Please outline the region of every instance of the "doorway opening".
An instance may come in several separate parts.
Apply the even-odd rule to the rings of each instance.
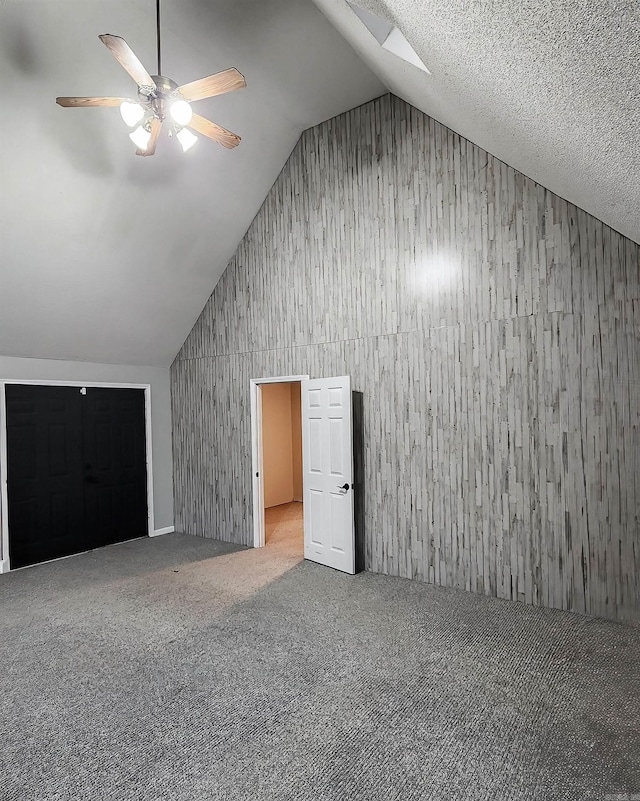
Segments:
[[[279,547],[291,552],[304,554],[303,476],[302,457],[301,382],[309,376],[283,376],[251,381],[251,388],[254,489],[254,547]]]
[[[295,382],[265,384],[261,389],[262,411],[262,442],[264,490],[265,545],[285,548],[289,551],[303,553],[304,540],[302,468],[301,386],[299,381]]]
[[[252,447],[254,547],[263,547],[267,542],[265,506],[272,528],[268,534],[273,546],[301,533],[302,554],[305,559],[351,574],[355,572],[354,466],[353,437],[353,408],[350,376],[342,376],[311,379],[307,376],[282,376],[274,378],[252,380],[250,394]],[[265,496],[265,449],[270,445],[263,433],[268,428],[271,433],[275,427],[271,422],[262,424],[268,404],[263,404],[263,396],[268,394],[267,385],[286,385],[273,393],[280,394],[285,417],[294,409],[294,420],[300,414],[302,462],[301,496],[304,500],[303,510],[294,506],[293,469],[295,435],[290,432],[277,437],[281,458],[291,460],[291,484],[285,495]],[[290,388],[291,383],[300,385],[300,397]],[[303,520],[301,530],[295,520],[301,516]]]

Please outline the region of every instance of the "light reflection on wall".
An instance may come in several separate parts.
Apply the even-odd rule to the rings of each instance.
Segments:
[[[416,292],[421,295],[435,297],[446,291],[454,288],[460,280],[461,266],[461,255],[450,249],[440,249],[434,248],[422,254],[416,259],[415,270]]]

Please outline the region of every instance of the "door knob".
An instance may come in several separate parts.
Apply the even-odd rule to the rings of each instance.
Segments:
[[[346,491],[349,490],[350,485],[347,483],[346,483],[338,488],[342,489]]]

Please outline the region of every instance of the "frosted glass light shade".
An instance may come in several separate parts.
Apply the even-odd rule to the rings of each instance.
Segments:
[[[146,150],[151,136],[150,132],[146,130],[141,126],[138,126],[133,132],[129,134],[130,138],[137,147],[141,150]]]
[[[198,141],[198,137],[194,135],[191,131],[186,128],[182,128],[176,135],[178,140],[182,146],[184,153],[188,150]]]
[[[127,101],[124,101],[120,106],[120,112],[123,120],[129,127],[133,127],[143,119],[145,112],[143,108],[140,104]]]
[[[190,104],[184,100],[175,100],[170,107],[170,114],[173,120],[178,124],[183,126],[188,124],[191,120],[192,116],[192,110]]]

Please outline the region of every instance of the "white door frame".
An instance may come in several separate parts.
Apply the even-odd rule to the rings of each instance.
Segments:
[[[295,376],[282,376],[257,379],[251,379],[250,384],[251,415],[252,453],[253,512],[254,534],[254,547],[264,547],[265,543],[264,488],[263,463],[262,397],[261,384],[288,383],[295,383],[309,379],[309,375],[297,375]]]
[[[0,515],[2,527],[0,545],[0,573],[8,572],[10,568],[9,548],[8,501],[7,472],[7,426],[5,385],[29,385],[42,386],[95,387],[131,389],[144,389],[145,403],[145,425],[148,517],[148,536],[154,536],[152,449],[151,403],[151,384],[117,383],[82,381],[30,380],[10,379],[0,379]]]

